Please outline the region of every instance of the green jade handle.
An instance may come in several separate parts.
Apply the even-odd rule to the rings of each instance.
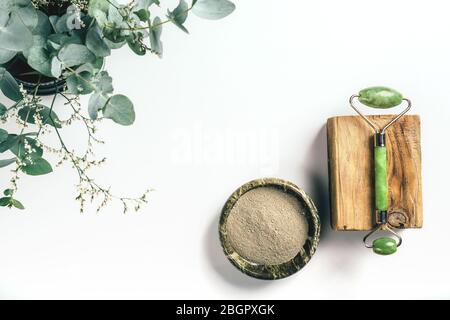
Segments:
[[[388,206],[388,191],[387,168],[387,151],[385,143],[385,132],[377,132],[375,136],[374,157],[375,194],[375,207],[377,215],[377,223],[386,223]],[[392,89],[384,87],[370,87],[359,92],[358,99],[361,103],[372,108],[383,109],[388,109],[400,105],[403,100],[403,95]],[[397,243],[395,239],[388,237],[382,237],[373,241],[372,247],[374,252],[381,255],[389,255],[397,252]]]
[[[378,211],[388,211],[388,193],[387,170],[387,153],[386,146],[381,146],[375,145],[374,155],[375,173],[375,209]]]

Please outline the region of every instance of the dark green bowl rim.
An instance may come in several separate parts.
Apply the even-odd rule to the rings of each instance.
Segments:
[[[273,280],[287,277],[295,273],[304,267],[309,261],[316,251],[319,242],[320,232],[320,221],[317,209],[312,200],[303,190],[294,184],[285,180],[274,178],[264,178],[251,181],[238,188],[227,200],[222,210],[219,225],[219,231],[220,241],[225,254],[231,263],[242,272],[252,277],[267,280]],[[306,209],[305,216],[308,222],[308,237],[304,245],[297,255],[289,261],[278,265],[264,265],[251,262],[242,257],[234,250],[227,237],[226,225],[227,219],[233,207],[242,195],[251,190],[260,187],[276,187],[295,196],[304,204]]]

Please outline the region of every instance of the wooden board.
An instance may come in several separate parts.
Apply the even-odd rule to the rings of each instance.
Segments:
[[[328,119],[327,124],[329,170],[331,215],[331,223],[334,230],[371,230],[374,226],[374,188],[373,159],[374,131],[360,116],[342,116]],[[423,223],[421,172],[420,119],[418,115],[406,115],[388,129],[386,134],[388,157],[388,179],[389,223],[395,228],[421,228]],[[393,116],[388,114],[383,116],[368,116],[375,123],[382,128]]]

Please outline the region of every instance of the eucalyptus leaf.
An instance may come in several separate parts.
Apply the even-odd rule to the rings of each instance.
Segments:
[[[61,76],[62,72],[62,68],[63,68],[62,64],[56,56],[55,56],[51,58],[50,67],[50,72],[53,77],[58,78]]]
[[[26,164],[25,166],[21,167],[21,170],[25,173],[33,176],[44,175],[52,172],[53,170],[50,164],[46,160],[42,158],[39,158],[34,160],[32,164]]]
[[[98,111],[104,108],[107,102],[108,102],[108,98],[103,94],[100,92],[91,95],[89,100],[88,107],[88,111],[89,115],[92,120],[96,120],[98,117]]]
[[[91,64],[93,67],[96,73],[97,72],[98,72],[103,69],[104,65],[104,63],[105,59],[101,57],[98,58],[92,63]]]
[[[43,151],[42,147],[40,147],[35,139],[27,137],[21,137],[23,138],[19,138],[19,140],[17,144],[10,148],[10,151],[20,159],[24,159],[26,157],[31,156],[33,159],[42,157],[43,155]],[[31,151],[27,150],[27,147],[25,147],[26,144],[30,150],[31,148]]]
[[[0,27],[5,27],[8,22],[10,18],[10,12],[8,11],[0,11]]]
[[[9,134],[7,138],[7,139],[0,143],[0,153],[2,153],[8,150],[13,147],[18,143],[19,139],[19,138],[17,135],[13,134]]]
[[[116,27],[114,28],[107,28],[103,29],[103,34],[105,38],[114,43],[120,44],[126,41],[126,35],[127,35],[120,27]]]
[[[180,1],[177,7],[172,11],[168,10],[168,12],[167,17],[179,28],[183,31],[187,33],[189,33],[187,29],[185,28],[183,24],[186,20],[188,16],[188,13],[189,7],[186,1],[184,0],[180,0]]]
[[[0,143],[1,143],[7,140],[8,136],[8,132],[5,130],[0,128]]]
[[[38,12],[34,6],[30,4],[30,5],[22,7],[16,7],[13,11],[19,18],[22,23],[31,31],[32,30],[37,26],[39,21]]]
[[[52,26],[47,15],[41,11],[37,11],[37,22],[36,26],[32,29],[32,34],[36,35],[36,34],[48,36],[52,31]]]
[[[0,206],[5,207],[10,206],[11,204],[12,197],[3,197],[1,198],[0,199]]]
[[[32,4],[30,0],[1,0],[0,5],[0,9],[11,11],[16,7],[26,7]]]
[[[14,51],[20,51],[24,50],[28,48],[32,45],[33,41],[31,32],[20,19],[18,15],[13,13],[10,18],[8,22],[5,26],[0,26],[0,45],[2,49]]]
[[[10,159],[6,159],[4,160],[0,159],[0,168],[1,168],[11,165],[11,164],[16,162],[16,158],[12,158]]]
[[[160,3],[159,0],[136,0],[135,3],[134,7],[133,5],[133,11],[135,12],[144,9],[144,10],[148,10],[151,5],[154,4],[158,5],[159,7]]]
[[[22,210],[26,209],[25,208],[21,202],[15,199],[11,199],[11,202],[12,206],[13,206],[18,209]]]
[[[106,38],[102,39],[104,40],[105,44],[107,44],[110,49],[118,49],[124,46],[127,42],[124,40],[120,42],[114,42]]]
[[[56,32],[60,34],[69,32],[72,29],[69,29],[68,24],[73,18],[71,14],[67,14],[67,13],[59,17],[54,26]]]
[[[53,16],[49,16],[49,21],[52,27],[55,32],[57,31],[56,29],[56,25],[59,19],[59,17],[55,15],[51,15]]]
[[[17,82],[12,76],[5,68],[1,67],[0,68],[0,89],[3,93],[5,96],[14,101],[19,101],[23,99],[23,97],[20,91],[20,88]]]
[[[5,49],[1,49],[0,47],[0,64],[4,64],[8,62],[13,58],[16,56],[17,52]]]
[[[50,34],[47,38],[47,45],[53,49],[57,51],[59,51],[62,46],[67,43],[70,37],[69,36],[65,34],[61,34],[53,33],[54,34]]]
[[[97,23],[102,27],[108,23],[108,21],[107,17],[110,5],[107,1],[103,0],[90,0],[89,3],[88,12],[89,16],[90,16],[96,19]]]
[[[48,52],[46,48],[36,46],[35,48],[34,46],[29,50],[27,61],[29,66],[40,73],[44,75],[49,77],[53,77],[51,60]]]
[[[87,34],[86,39],[86,44],[87,48],[91,51],[98,57],[105,57],[110,55],[111,54],[111,50],[107,43],[104,40],[102,32],[98,26],[97,23],[96,25],[90,28]]]
[[[88,72],[82,72],[78,74],[73,74],[68,77],[67,77],[66,81],[67,85],[67,92],[73,94],[79,94],[84,95],[92,93],[95,89],[94,85],[92,83],[92,75]]]
[[[94,62],[96,58],[95,56],[86,46],[77,44],[68,44],[61,48],[58,54],[58,58],[63,63],[65,67],[70,67],[79,65],[90,62]]]
[[[148,20],[150,17],[150,12],[146,9],[141,9],[139,10],[134,12],[139,18],[140,20],[144,22],[144,21],[148,21]]]
[[[86,73],[90,73],[88,74],[93,75],[95,73],[95,69],[93,65],[90,63],[85,63],[76,68],[75,70],[77,74]]]
[[[120,25],[124,20],[124,19],[119,10],[115,7],[111,5],[108,10],[108,22],[116,25]]]
[[[145,55],[146,51],[146,50],[142,45],[138,39],[140,39],[134,35],[132,35],[127,38],[127,42],[130,49],[135,53],[140,56]]]
[[[3,193],[5,196],[12,196],[14,192],[13,189],[5,189]]]
[[[35,117],[38,115],[41,120],[43,124],[53,126],[57,128],[61,128],[61,123],[58,117],[55,112],[46,106],[42,105],[37,105],[37,107],[33,107],[25,106],[18,111],[18,115],[22,121],[32,124],[35,124]]]
[[[33,49],[35,50],[44,48],[45,50],[47,47],[47,40],[46,36],[40,35],[33,35],[32,37],[33,41],[32,46],[22,51],[23,56],[27,59],[29,58],[30,51]]]
[[[160,56],[162,56],[163,52],[163,45],[160,39],[161,37],[162,30],[161,19],[157,16],[153,21],[149,35],[150,42],[151,48],[154,52]]]
[[[107,13],[111,4],[104,0],[90,0],[89,3],[88,9],[88,13],[90,16],[94,16],[95,15],[95,11],[98,10]]]
[[[216,20],[223,18],[227,16],[232,13],[235,9],[235,4],[230,1],[226,0],[199,0],[194,3],[192,10],[193,13],[198,16],[205,19]]]
[[[114,90],[112,84],[112,77],[110,77],[107,71],[101,71],[96,77],[96,87],[97,91],[99,91],[104,94],[109,94],[113,92]]]
[[[122,95],[113,95],[108,101],[103,111],[103,116],[110,119],[119,124],[127,126],[133,124],[135,120],[135,116],[134,107],[132,103],[126,96]]]

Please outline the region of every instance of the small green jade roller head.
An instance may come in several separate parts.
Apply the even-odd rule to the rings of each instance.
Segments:
[[[374,131],[374,177],[375,201],[375,221],[376,225],[374,229],[364,237],[363,241],[366,247],[373,249],[374,252],[381,255],[389,255],[395,253],[402,242],[402,238],[388,225],[388,211],[389,207],[388,198],[387,154],[386,143],[386,130],[406,113],[411,109],[411,101],[405,98],[398,92],[392,89],[385,87],[371,87],[360,91],[359,94],[352,95],[350,98],[350,105]],[[355,106],[354,101],[356,98],[364,105],[372,108],[381,109],[389,109],[400,105],[403,101],[407,101],[407,107],[399,114],[387,123],[384,127],[380,128],[365,115]],[[385,231],[390,233],[393,237],[381,237],[376,239],[370,244],[367,243],[367,239],[379,231]]]

